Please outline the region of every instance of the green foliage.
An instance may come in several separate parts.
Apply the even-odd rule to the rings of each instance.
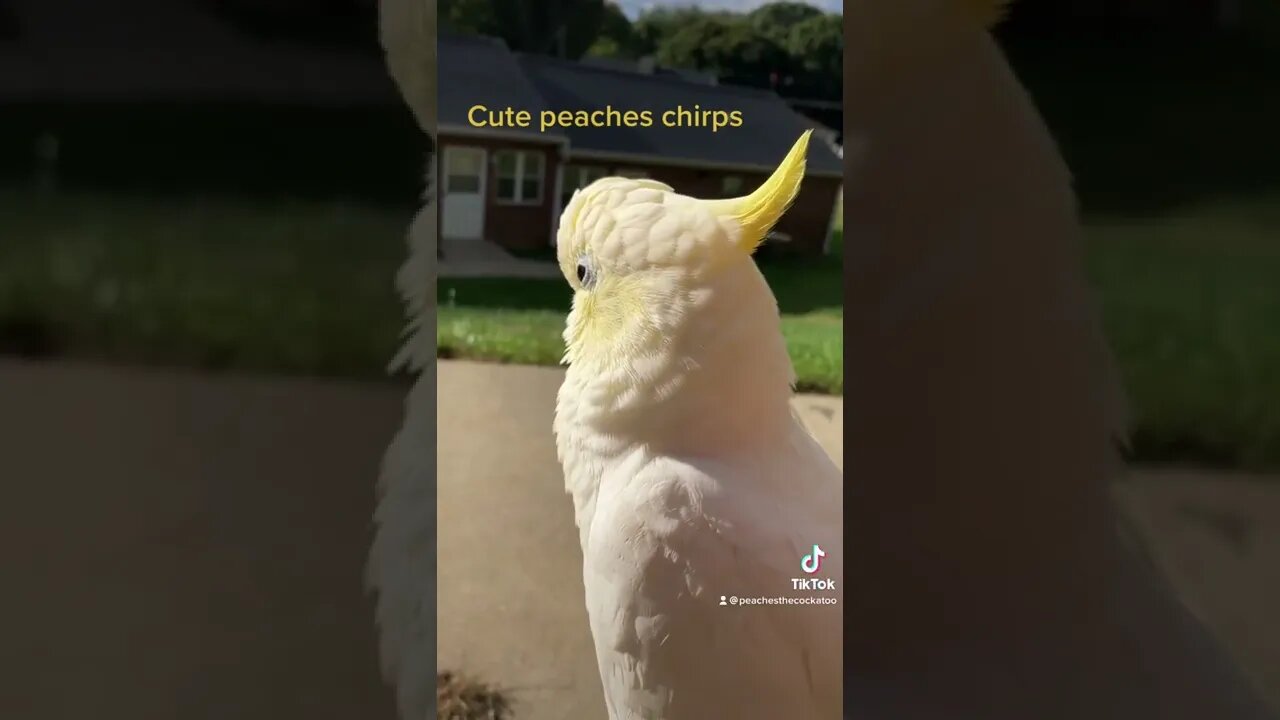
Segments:
[[[776,88],[781,94],[829,99],[840,98],[843,73],[843,36],[842,17],[799,2],[777,2],[764,5],[747,14],[724,11],[708,11],[693,7],[663,8],[644,12],[633,25],[639,47],[667,65],[715,72],[724,82]]]
[[[153,197],[100,193],[52,196],[0,191],[0,225],[8,231],[0,245],[0,352],[187,365],[209,368],[378,378],[400,342],[402,308],[390,280],[403,259],[403,232],[410,211],[322,201],[265,201]],[[1089,271],[1133,408],[1135,460],[1150,462],[1190,461],[1260,469],[1280,467],[1280,364],[1276,318],[1280,316],[1280,249],[1274,241],[1279,193],[1273,189],[1250,200],[1217,198],[1155,218],[1096,217],[1087,225]],[[561,279],[439,279],[437,334],[441,355],[554,365],[563,351],[561,333],[571,294]],[[843,390],[842,273],[837,260],[760,263],[778,299],[787,341],[804,390],[839,393]]]
[[[715,72],[723,81],[738,84],[769,87],[771,75],[783,76],[792,65],[792,59],[784,49],[756,30],[745,16],[729,17],[703,16],[685,23],[663,42],[656,55],[659,62],[669,66],[693,68]]]
[[[709,11],[691,6],[678,6],[652,9],[644,11],[632,26],[645,53],[656,55],[664,43],[680,29],[688,24],[707,18],[726,20],[734,19],[735,14],[725,11]]]
[[[764,87],[777,86],[780,92],[832,99],[840,97],[843,43],[841,18],[800,2],[772,2],[746,14],[722,10],[706,10],[693,5],[647,9],[632,23],[616,3],[603,0],[560,0],[538,3],[521,0],[441,0],[439,11],[442,24],[451,30],[502,37],[513,50],[575,58],[585,55],[633,60],[650,54],[667,66],[714,72],[723,82]]]
[[[790,27],[784,47],[797,62],[793,93],[812,97],[835,98],[842,95],[844,41],[842,20],[839,16],[818,14],[801,21]]]
[[[809,4],[798,2],[774,2],[759,7],[748,14],[748,19],[754,29],[781,47],[790,48],[790,32],[793,27],[803,22],[826,15],[821,10]]]
[[[562,279],[468,278],[441,278],[438,282],[437,338],[440,357],[483,359],[492,361],[550,365],[558,363],[564,352],[562,333],[571,298],[571,291]],[[843,392],[842,269],[839,258],[825,258],[761,263],[761,268],[777,297],[782,317],[782,328],[798,377],[798,387],[801,391],[834,394]]]
[[[606,2],[598,36],[587,52],[590,56],[634,59],[646,53],[644,42],[630,21],[616,4]]]

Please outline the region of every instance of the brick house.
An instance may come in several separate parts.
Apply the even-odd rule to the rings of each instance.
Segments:
[[[441,72],[438,137],[440,233],[444,246],[461,242],[493,242],[510,250],[535,250],[552,246],[561,209],[575,190],[608,175],[653,177],[678,191],[698,197],[729,197],[747,193],[767,177],[802,131],[813,125],[772,92],[715,84],[686,75],[646,68],[629,69],[514,53],[497,39],[440,33],[438,49]],[[816,136],[809,153],[807,175],[797,200],[776,229],[769,251],[815,255],[827,248],[842,180],[842,163],[831,147]],[[607,110],[651,111],[655,120],[653,127],[556,128],[541,132],[537,124],[540,111]],[[661,127],[660,118],[668,110],[695,108],[742,112],[743,126],[723,129]],[[470,122],[468,112],[478,104],[497,112],[509,107],[528,110],[533,127],[501,127],[513,124],[476,110]]]

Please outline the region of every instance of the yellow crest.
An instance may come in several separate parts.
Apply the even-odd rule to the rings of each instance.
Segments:
[[[768,233],[795,200],[805,172],[807,151],[812,130],[806,130],[771,175],[762,185],[749,195],[737,198],[708,201],[717,216],[735,219],[741,229],[739,244],[744,250],[751,252],[762,242]]]

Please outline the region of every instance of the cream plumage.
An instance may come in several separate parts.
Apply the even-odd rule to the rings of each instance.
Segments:
[[[398,285],[406,302],[409,324],[405,346],[393,364],[420,373],[407,399],[403,426],[386,452],[378,484],[377,528],[369,559],[368,580],[377,593],[377,618],[384,675],[395,685],[400,715],[404,720],[421,720],[435,717],[435,483],[436,458],[435,407],[435,339],[434,326],[436,222],[436,207],[424,193],[425,204],[409,229],[409,257],[398,274]],[[381,36],[391,74],[424,133],[432,133],[436,118],[435,0],[381,0]],[[427,160],[426,189],[431,193],[434,163]]]
[[[840,713],[841,607],[837,605],[719,606],[720,595],[789,597],[802,557],[816,542],[829,553],[820,576],[834,580],[836,599],[842,593],[842,474],[791,411],[793,371],[781,333],[777,303],[750,255],[794,198],[803,175],[807,132],[763,187],[745,198],[709,201],[684,196],[653,180],[605,178],[577,192],[564,211],[557,244],[561,268],[576,293],[565,331],[567,375],[558,397],[555,427],[559,455],[581,535],[587,608],[610,718],[617,720],[831,718]]]
[[[1083,271],[1081,226],[1067,166],[1040,116],[986,27],[1003,4],[992,0],[854,0],[846,4],[851,73],[846,91],[847,222],[846,327],[847,360],[846,451],[858,493],[850,504],[850,548],[858,548],[845,612],[855,630],[845,656],[852,718],[1270,718],[1223,653],[1131,546],[1117,539],[1108,485],[1121,469],[1115,443],[1127,429],[1123,396]]]

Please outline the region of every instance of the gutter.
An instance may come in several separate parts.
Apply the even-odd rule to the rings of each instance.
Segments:
[[[750,172],[770,175],[776,168],[772,166],[743,163],[722,163],[666,157],[636,153],[621,153],[586,150],[568,150],[568,161],[579,160],[590,160],[667,166],[694,169],[702,169],[735,172]],[[832,179],[836,178],[843,179],[843,171],[809,170],[805,174],[809,176]]]
[[[556,145],[560,146],[563,152],[567,152],[569,145],[569,137],[562,135],[549,135],[541,133],[529,133],[506,130],[495,130],[448,123],[439,123],[436,130],[438,134],[468,137],[472,137]]]

